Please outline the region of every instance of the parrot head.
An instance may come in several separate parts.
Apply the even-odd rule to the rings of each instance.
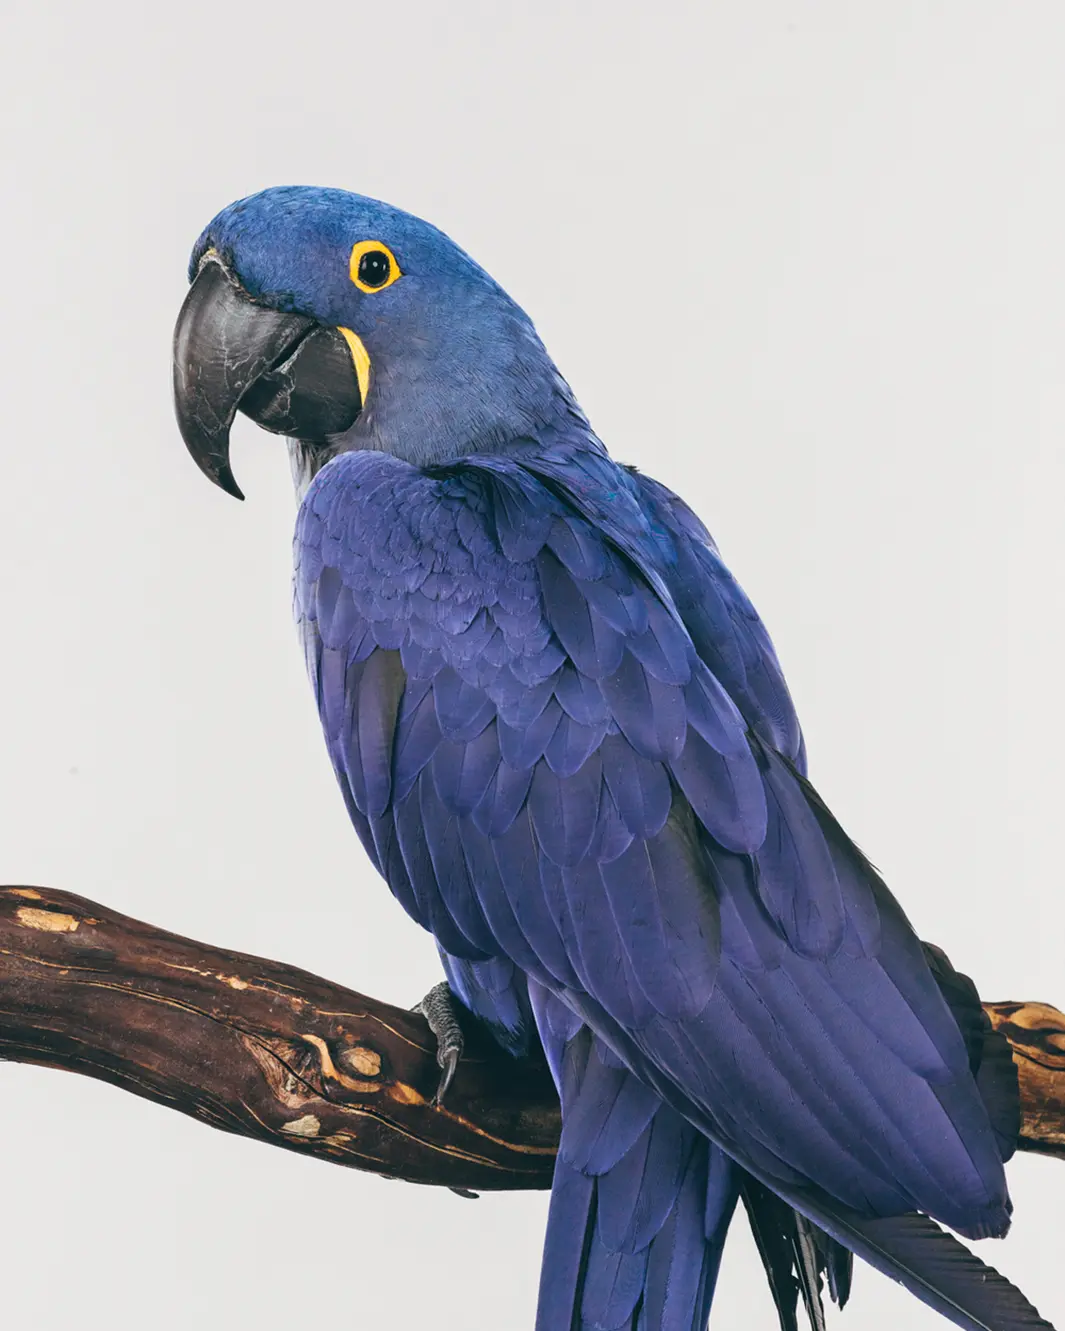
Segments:
[[[310,475],[335,453],[351,448],[376,448],[422,465],[504,446],[508,440],[531,434],[561,412],[578,413],[571,394],[548,357],[528,317],[476,263],[438,229],[396,208],[343,190],[280,186],[228,205],[205,229],[191,254],[190,288],[177,321],[174,340],[174,398],[182,436],[199,467],[222,488],[242,499],[229,463],[229,431],[237,411],[294,442],[302,472]]]

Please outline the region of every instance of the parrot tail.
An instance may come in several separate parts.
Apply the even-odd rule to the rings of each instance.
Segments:
[[[777,1311],[782,1331],[799,1331],[798,1308],[800,1294],[811,1331],[826,1331],[823,1297],[826,1285],[830,1297],[841,1310],[849,1298],[853,1267],[852,1254],[750,1175],[738,1168],[740,1192]]]
[[[560,1160],[554,1177],[535,1331],[706,1331],[725,1234],[736,1198],[732,1164],[703,1138],[689,1142],[690,1150],[681,1177],[647,1177],[641,1187],[634,1189],[632,1177],[616,1177],[614,1169],[598,1176],[584,1173]],[[682,1121],[663,1107],[660,1116],[672,1120],[664,1130],[676,1140]],[[628,1205],[623,1215],[613,1211],[614,1195],[623,1191]],[[622,1176],[640,1172],[624,1160],[616,1168]],[[663,1205],[663,1187],[675,1193],[671,1207]],[[632,1149],[639,1156],[645,1152],[641,1142]],[[712,1156],[718,1177],[710,1179]]]
[[[553,1183],[542,1269],[536,1331],[705,1331],[725,1237],[738,1198],[738,1171],[729,1159],[622,1067],[585,1026],[566,1045],[562,1078],[563,1130]]]
[[[866,1218],[837,1205],[833,1200],[807,1194],[790,1198],[831,1235],[883,1273],[896,1280],[916,1296],[965,1331],[1054,1331],[1053,1327],[1011,1283],[928,1217],[917,1213],[881,1218]]]

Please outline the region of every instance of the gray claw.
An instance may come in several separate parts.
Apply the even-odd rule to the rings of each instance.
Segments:
[[[461,1053],[461,1048],[452,1046],[445,1049],[444,1045],[439,1045],[437,1057],[437,1061],[442,1070],[437,1089],[432,1101],[433,1105],[438,1107],[442,1104],[444,1096],[452,1081]]]
[[[448,984],[443,981],[432,988],[429,992],[413,1010],[419,1012],[425,1017],[437,1043],[436,1061],[442,1071],[432,1103],[439,1108],[452,1080],[463,1050],[464,1042],[461,1028],[457,1014],[458,1009]]]

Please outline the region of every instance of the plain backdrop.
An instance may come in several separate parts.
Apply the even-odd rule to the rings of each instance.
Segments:
[[[411,1004],[439,977],[433,949],[370,872],[333,785],[290,619],[289,554],[294,505],[283,446],[243,423],[233,449],[246,505],[208,486],[186,455],[170,414],[169,341],[194,237],[222,204],[271,183],[334,184],[390,200],[443,225],[526,306],[610,449],[680,490],[705,519],[772,630],[805,725],[815,783],[900,896],[921,934],[944,945],[988,997],[1064,1000],[1061,844],[1065,711],[1061,706],[1065,311],[1065,12],[1058,0],[742,0],[690,3],[319,3],[34,4],[8,4],[0,33],[3,180],[0,348],[0,583],[6,635],[0,658],[0,881],[60,885],[184,934],[294,963],[387,999]],[[129,1094],[66,1074],[7,1064],[0,1068],[0,1318],[26,1331],[302,1325],[492,1331],[531,1327],[546,1198],[510,1195],[475,1202],[345,1171],[213,1132]],[[1009,1240],[980,1250],[1064,1321],[1060,1265],[1065,1172],[1031,1157],[1010,1166],[1017,1220]],[[775,1318],[742,1221],[726,1254],[714,1325],[771,1329]],[[869,1330],[943,1323],[865,1267],[843,1325]]]

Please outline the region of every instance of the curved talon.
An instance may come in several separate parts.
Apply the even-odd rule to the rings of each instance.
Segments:
[[[440,1107],[446,1092],[452,1081],[461,1053],[461,1047],[453,1044],[447,1047],[441,1044],[437,1056],[437,1062],[442,1070],[440,1079],[432,1103],[435,1107]]]
[[[464,1040],[458,1016],[458,1006],[446,981],[435,986],[413,1009],[424,1016],[437,1042],[436,1061],[441,1070],[439,1082],[431,1103],[435,1107],[440,1107],[453,1078],[464,1047]]]

